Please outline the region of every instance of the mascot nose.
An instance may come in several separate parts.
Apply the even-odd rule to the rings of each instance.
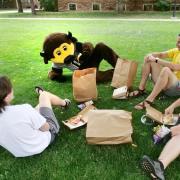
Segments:
[[[66,57],[64,61],[65,64],[71,64],[71,61],[72,63],[75,59],[75,56],[71,55],[70,55]]]

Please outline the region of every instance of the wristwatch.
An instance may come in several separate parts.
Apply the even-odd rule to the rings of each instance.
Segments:
[[[159,57],[155,58],[155,62],[158,63],[159,58],[157,58]]]

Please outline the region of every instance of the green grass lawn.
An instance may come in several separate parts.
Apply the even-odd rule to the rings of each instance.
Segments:
[[[36,15],[32,15],[31,13],[25,11],[24,13],[0,13],[0,17],[10,17],[8,18],[15,17],[35,17],[33,18],[45,17],[54,18],[52,17],[65,18],[69,18],[73,17],[80,18],[157,18],[155,19],[164,18],[170,19],[172,16],[173,12],[171,11],[164,12],[152,11],[147,12],[141,11],[138,12],[130,11],[125,12],[117,14],[119,13],[115,12],[75,12],[71,11],[65,12],[51,12],[37,11],[37,13]],[[178,18],[180,17],[180,13],[178,10],[176,13],[176,17]],[[4,11],[3,9],[2,11]]]
[[[65,83],[59,83],[48,80],[47,73],[51,67],[51,63],[45,65],[41,57],[39,56],[45,36],[52,32],[66,32],[71,31],[81,42],[90,41],[94,43],[103,42],[111,47],[123,58],[139,61],[137,77],[134,83],[134,87],[137,87],[140,79],[140,68],[142,64],[144,55],[153,51],[163,51],[175,47],[176,36],[179,34],[180,24],[177,22],[136,22],[114,21],[105,20],[99,21],[94,20],[90,21],[72,21],[24,20],[0,20],[0,74],[5,74],[10,77],[14,85],[15,97],[13,103],[29,103],[35,106],[37,102],[37,97],[34,91],[34,85],[40,85],[63,98],[70,98],[72,101],[72,105],[67,111],[56,108],[55,113],[61,125],[61,131],[59,136],[51,147],[49,147],[41,154],[33,157],[21,158],[15,158],[8,152],[0,147],[0,179],[16,179],[20,180],[29,179],[65,179],[69,180],[73,179],[104,180],[118,179],[125,180],[144,180],[148,179],[142,172],[139,166],[139,161],[144,153],[153,157],[157,157],[161,151],[163,146],[159,145],[153,145],[152,140],[152,127],[148,127],[140,123],[140,118],[144,113],[143,111],[139,112],[134,109],[133,106],[144,98],[140,98],[127,100],[114,100],[111,98],[113,90],[110,86],[110,83],[98,85],[99,98],[95,104],[98,109],[124,109],[133,112],[133,119],[132,123],[134,128],[133,141],[137,148],[130,145],[102,146],[87,145],[85,135],[86,128],[82,128],[74,131],[70,131],[62,125],[61,121],[75,115],[78,111],[76,103],[73,99],[72,91],[71,72],[66,69],[66,74],[70,79]],[[174,180],[180,179],[179,170],[179,158],[167,168],[165,175],[167,179]],[[163,100],[157,99],[155,102],[156,107],[162,111],[175,99],[167,98]],[[103,62],[100,69],[106,69],[110,67],[107,63]],[[149,82],[147,89],[149,93],[153,86]]]

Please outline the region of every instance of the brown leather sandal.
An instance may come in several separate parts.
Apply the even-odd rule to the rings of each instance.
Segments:
[[[137,89],[137,90],[130,92],[128,96],[128,97],[132,98],[130,97],[137,97],[142,96],[148,93],[145,92],[145,89],[141,90],[142,89]]]
[[[154,103],[152,102],[147,100],[143,100],[145,101],[141,102],[134,107],[135,109],[139,110],[143,110],[148,106],[150,106]]]

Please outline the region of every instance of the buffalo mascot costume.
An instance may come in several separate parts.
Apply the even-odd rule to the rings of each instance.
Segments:
[[[63,74],[63,68],[67,68],[73,71],[78,69],[82,69],[96,67],[97,69],[97,82],[103,82],[110,81],[112,78],[115,66],[118,58],[118,56],[111,48],[106,45],[102,43],[98,43],[94,48],[92,44],[92,43],[87,42],[83,43],[79,42],[78,41],[75,37],[73,37],[71,32],[68,32],[68,34],[62,33],[53,33],[46,37],[43,44],[43,49],[40,53],[44,60],[44,63],[47,64],[50,59],[53,63],[52,64],[52,70],[48,73],[48,77],[52,80],[55,80],[61,82],[65,82],[66,78]],[[113,68],[106,71],[98,71],[100,63],[103,59],[107,61]]]

